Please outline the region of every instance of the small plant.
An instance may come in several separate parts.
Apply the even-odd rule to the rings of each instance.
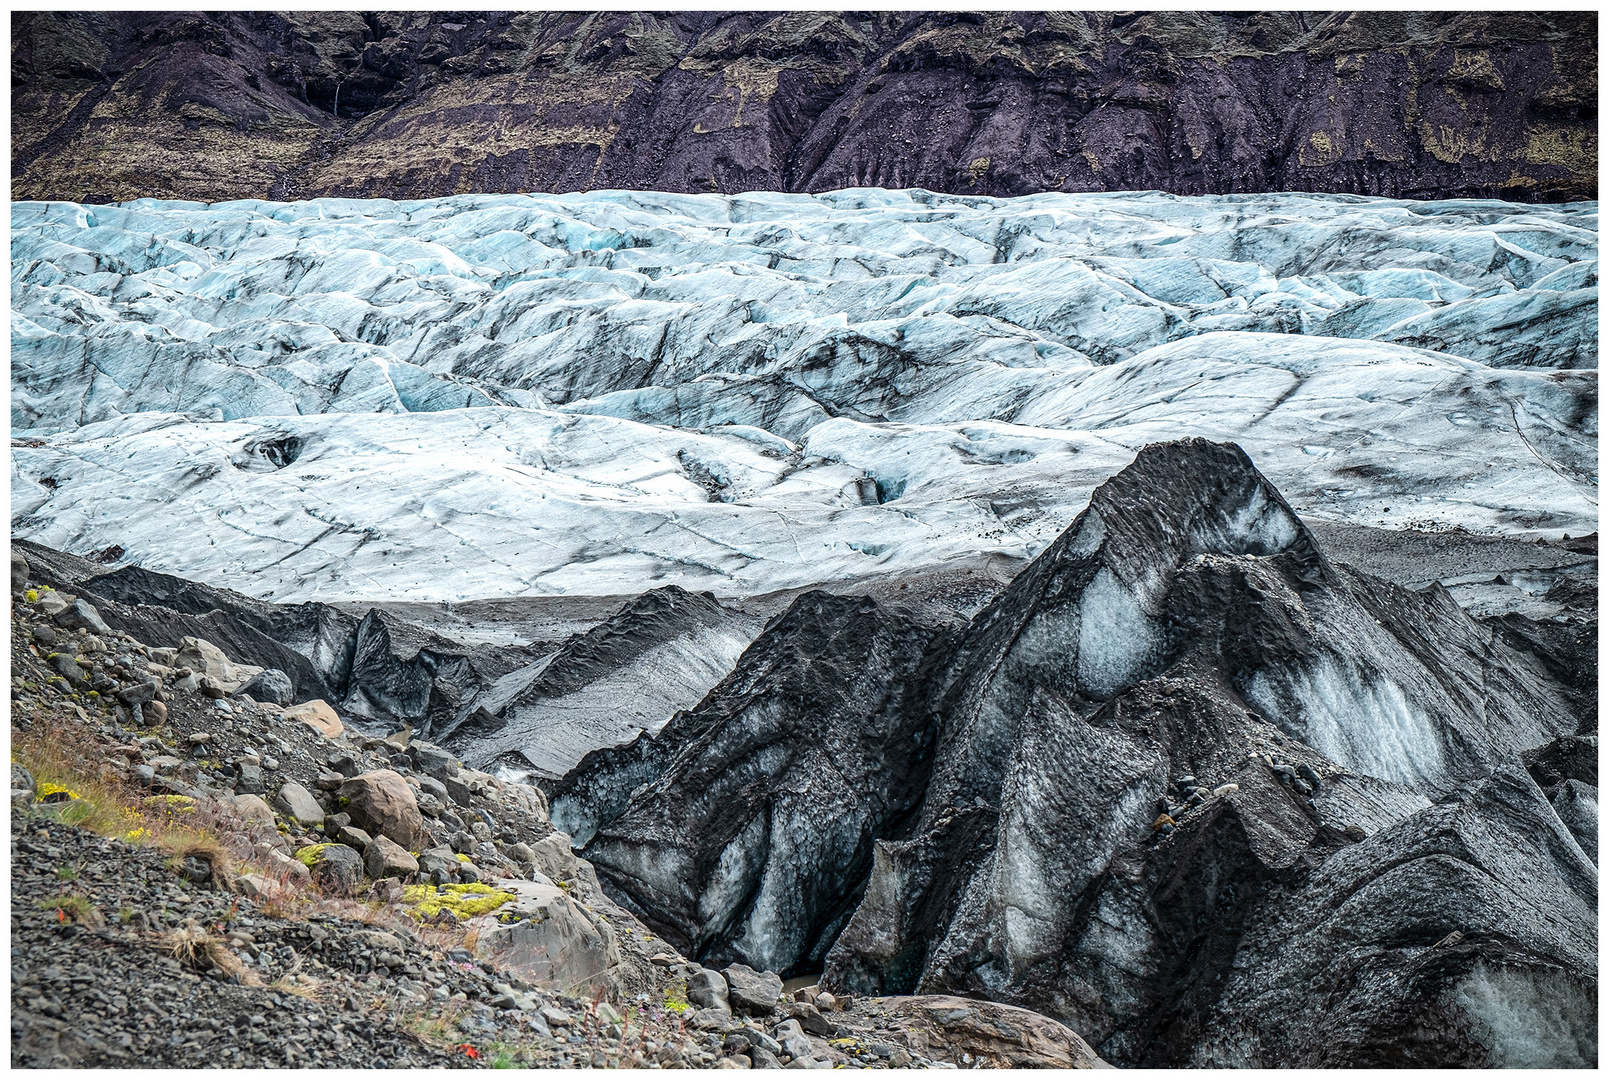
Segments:
[[[79,872],[77,868],[64,865],[57,868],[56,875],[59,881],[72,881],[77,879]]]
[[[69,921],[77,923],[100,924],[98,912],[94,905],[87,897],[70,894],[61,894],[37,901],[35,906],[42,910],[56,910],[58,921],[65,922]]]

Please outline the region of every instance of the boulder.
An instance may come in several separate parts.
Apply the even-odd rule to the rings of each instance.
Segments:
[[[274,797],[273,806],[298,823],[304,826],[314,826],[322,824],[324,817],[324,810],[310,792],[297,782],[291,781],[282,785]]]
[[[982,1000],[942,995],[885,998],[882,1007],[890,1018],[896,1018],[908,1048],[925,1057],[953,1061],[970,1054],[979,1067],[1018,1069],[1110,1068],[1077,1033],[1055,1020],[1026,1009]]]
[[[494,888],[512,893],[515,899],[494,912],[472,918],[465,926],[476,931],[474,950],[478,957],[497,957],[499,966],[532,984],[552,987],[563,995],[588,998],[617,984],[620,954],[615,932],[604,919],[573,901],[564,891],[548,883],[496,879]]]
[[[578,860],[571,846],[570,837],[563,832],[555,831],[529,846],[532,856],[532,867],[553,881],[567,881],[575,879],[578,873]]]
[[[385,835],[408,850],[416,850],[423,835],[423,818],[412,789],[398,773],[388,768],[364,773],[344,781],[337,790],[337,798],[342,810],[350,815],[353,824],[374,836]]]
[[[364,865],[363,857],[353,849],[340,844],[315,844],[297,851],[296,859],[310,869],[313,881],[326,891],[339,895],[350,895],[359,885],[363,877]]]
[[[451,848],[444,846],[428,848],[421,852],[418,858],[418,868],[421,875],[438,884],[456,881],[460,865],[458,858]]]
[[[343,733],[345,727],[336,712],[329,704],[321,699],[316,699],[287,707],[280,714],[281,718],[301,722],[312,728],[328,739],[335,739]]]
[[[30,569],[27,559],[21,552],[15,550],[11,551],[11,586],[14,593],[25,589],[30,573]]]
[[[235,694],[249,696],[254,700],[282,706],[290,705],[293,699],[294,689],[289,676],[284,672],[276,668],[266,668],[239,688]]]
[[[246,821],[271,827],[276,824],[275,814],[268,804],[258,794],[235,794],[233,801],[234,810]]]
[[[111,633],[110,627],[104,622],[95,606],[80,597],[53,616],[53,621],[58,625],[71,630],[83,629],[95,634],[106,635]]]
[[[783,981],[776,973],[768,971],[757,971],[745,964],[734,963],[722,970],[728,989],[728,999],[734,1011],[755,1016],[766,1016],[775,1011],[781,1002],[783,994]]]
[[[125,705],[133,706],[139,704],[152,703],[161,689],[160,683],[153,679],[130,685],[119,689],[114,696]]]
[[[408,747],[408,751],[420,773],[433,777],[439,780],[444,777],[457,777],[459,769],[457,760],[452,754],[433,744],[416,740]]]
[[[349,824],[341,824],[335,831],[333,835],[334,841],[363,852],[374,840],[368,833]]]
[[[227,693],[233,693],[262,671],[262,668],[234,663],[216,646],[205,639],[193,636],[181,637],[173,666],[190,668],[197,676],[209,676]]]
[[[374,838],[363,851],[363,866],[369,877],[376,879],[407,876],[419,872],[420,864],[408,851],[400,847],[382,834]]]
[[[725,978],[717,971],[701,967],[688,978],[687,985],[686,998],[689,1003],[704,1008],[716,1009],[730,1015],[732,1010],[728,998],[728,988]]]
[[[39,611],[46,616],[52,618],[64,612],[77,598],[52,590],[46,590],[39,594],[36,604]]]

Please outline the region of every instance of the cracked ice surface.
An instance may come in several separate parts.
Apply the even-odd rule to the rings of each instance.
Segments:
[[[1359,524],[1581,533],[1596,528],[1596,204],[1553,207],[1288,195],[1185,198],[1146,193],[992,199],[861,189],[820,195],[699,196],[636,192],[291,203],[13,204],[13,532],[75,552],[122,544],[130,561],[283,600],[377,597],[443,599],[542,592],[629,593],[671,582],[737,595],[941,564],[985,552],[1034,555],[1144,443],[1190,435],[1238,441],[1302,514]]]

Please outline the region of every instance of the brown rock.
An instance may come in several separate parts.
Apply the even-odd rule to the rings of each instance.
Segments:
[[[389,769],[381,769],[361,774],[345,781],[336,792],[340,808],[351,817],[352,824],[374,836],[385,836],[408,850],[417,849],[423,835],[423,819],[413,791],[399,774]]]
[[[335,710],[326,702],[321,699],[316,699],[283,709],[280,714],[282,719],[296,720],[306,724],[328,739],[335,739],[343,733],[344,727]]]
[[[415,857],[383,835],[372,838],[364,850],[363,861],[365,870],[369,877],[377,879],[399,877],[419,872],[419,864]]]
[[[982,1066],[998,1068],[1110,1068],[1077,1033],[1055,1020],[1023,1008],[948,995],[921,995],[880,999],[889,1019],[899,1021],[910,1050],[923,1057],[953,1061],[968,1053]]]

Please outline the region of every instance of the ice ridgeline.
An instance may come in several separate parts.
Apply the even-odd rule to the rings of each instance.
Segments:
[[[76,552],[118,543],[138,563],[283,599],[381,595],[433,599],[526,592],[632,592],[668,582],[738,594],[928,565],[983,552],[1035,554],[1144,443],[1190,435],[1238,441],[1302,513],[1369,524],[1584,533],[1596,522],[1596,203],[1557,207],[1295,195],[1184,198],[1144,193],[992,199],[866,189],[825,194],[474,196],[415,202],[13,204],[13,375],[13,531]]]

